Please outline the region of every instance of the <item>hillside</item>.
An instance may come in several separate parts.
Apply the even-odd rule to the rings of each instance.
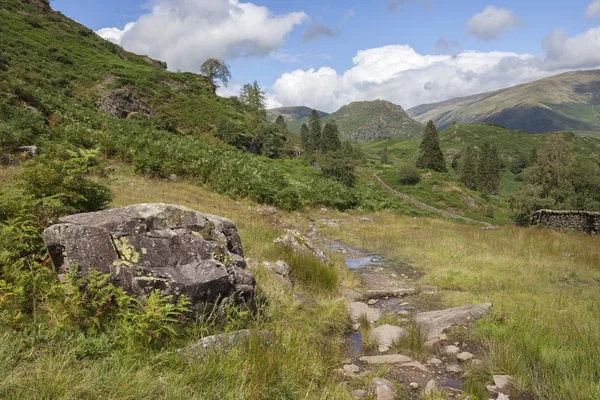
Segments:
[[[342,139],[360,142],[384,139],[411,138],[421,133],[423,126],[408,116],[401,106],[382,100],[354,102],[342,107],[335,112],[321,119],[323,123],[332,120],[337,122]],[[307,122],[307,119],[301,119],[288,124],[289,130],[298,132],[302,124]]]
[[[290,122],[309,117],[313,109],[303,106],[290,106],[288,107],[281,107],[267,110],[267,119],[273,123],[279,115],[283,115],[285,122]],[[330,114],[325,112],[316,110],[322,118]]]
[[[448,100],[443,102],[421,105],[407,111],[410,116],[422,122],[432,119],[441,130],[453,123],[468,124],[491,122],[504,126],[510,129],[521,129],[526,132],[539,133],[557,131],[571,131],[577,134],[600,137],[600,113],[597,109],[600,105],[600,71],[582,71],[565,73],[537,81],[493,92],[479,94],[472,96]]]

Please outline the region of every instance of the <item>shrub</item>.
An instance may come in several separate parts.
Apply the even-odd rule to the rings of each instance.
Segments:
[[[327,177],[332,178],[350,187],[354,186],[357,180],[355,172],[356,162],[339,150],[338,152],[331,152],[321,156],[318,159],[323,175]]]
[[[399,175],[399,182],[404,185],[414,185],[420,182],[421,177],[419,172],[417,168],[411,165],[404,165],[400,168]]]

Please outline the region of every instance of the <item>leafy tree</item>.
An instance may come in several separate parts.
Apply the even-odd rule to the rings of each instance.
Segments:
[[[322,132],[321,145],[321,151],[328,152],[337,151],[341,149],[341,142],[339,136],[339,131],[336,122],[332,120],[326,123],[324,127]]]
[[[305,149],[308,153],[318,150],[321,146],[321,140],[322,130],[320,118],[319,114],[316,110],[312,110],[309,119],[309,132],[308,136],[307,145]]]
[[[430,169],[436,171],[442,172],[446,171],[445,160],[440,148],[437,130],[432,120],[430,120],[427,125],[424,132],[420,147],[420,154],[416,164],[417,167],[423,169]]]
[[[250,117],[251,128],[257,128],[260,123],[266,119],[266,105],[265,92],[260,87],[256,80],[251,84],[245,84],[240,91],[239,98],[241,102],[250,111],[251,119]]]
[[[220,80],[226,88],[231,78],[231,74],[228,65],[222,60],[214,58],[210,58],[202,64],[200,69],[200,73],[208,78],[212,82],[214,92],[218,87],[215,81]]]
[[[303,124],[300,131],[301,143],[301,147],[306,151],[309,145],[309,129],[307,125]]]
[[[355,185],[357,178],[355,172],[356,162],[353,158],[348,156],[342,151],[337,151],[323,154],[318,158],[318,162],[324,176],[332,178],[350,187]]]

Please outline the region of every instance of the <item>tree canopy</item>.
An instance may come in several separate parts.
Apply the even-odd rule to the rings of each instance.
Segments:
[[[208,78],[212,83],[216,91],[219,86],[215,83],[219,79],[226,88],[231,78],[231,74],[228,65],[222,60],[214,58],[210,58],[202,64],[200,69],[200,73]]]
[[[420,147],[420,154],[416,164],[417,167],[421,169],[430,169],[436,171],[442,172],[446,171],[446,167],[444,157],[440,148],[437,130],[432,120],[430,120],[427,125],[424,132]]]

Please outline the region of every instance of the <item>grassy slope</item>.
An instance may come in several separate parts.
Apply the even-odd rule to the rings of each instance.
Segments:
[[[600,71],[581,71],[562,74],[526,84],[493,92],[431,104],[414,107],[408,111],[411,116],[422,122],[432,119],[439,127],[447,127],[454,121],[461,124],[489,122],[494,122],[512,129],[519,128],[529,132],[572,131],[580,134],[598,137],[600,130],[600,118],[596,109],[600,101]]]
[[[320,118],[323,124],[331,120],[335,120],[339,128],[341,138],[346,140],[359,141],[371,140],[383,138],[406,138],[413,137],[419,134],[423,130],[421,124],[411,119],[400,107],[388,102],[380,100],[372,101],[355,102],[345,106],[330,115]],[[308,117],[289,122],[288,127],[292,132],[299,132],[302,124],[308,123]]]
[[[507,200],[523,187],[523,183],[514,179],[517,177],[510,172],[510,163],[520,155],[528,156],[534,148],[538,149],[544,146],[551,134],[529,134],[508,130],[494,125],[457,125],[448,128],[440,133],[440,144],[443,152],[448,155],[448,166],[452,156],[470,146],[480,146],[487,141],[496,145],[506,166],[503,171],[499,195],[490,197],[494,218],[490,218],[486,215],[488,205],[486,199],[480,194],[465,188],[456,181],[456,173],[450,168],[447,174],[435,173],[426,173],[420,183],[413,186],[399,184],[397,176],[398,166],[404,163],[414,164],[417,158],[420,141],[416,139],[408,140],[383,140],[365,144],[361,147],[369,154],[374,163],[366,168],[371,172],[382,171],[382,177],[389,186],[406,193],[430,205],[450,210],[471,218],[497,223],[509,222],[510,212]],[[595,138],[567,136],[577,158],[588,160],[596,160],[600,158],[600,141]],[[381,165],[377,163],[379,153],[384,147],[388,148],[393,166]]]

